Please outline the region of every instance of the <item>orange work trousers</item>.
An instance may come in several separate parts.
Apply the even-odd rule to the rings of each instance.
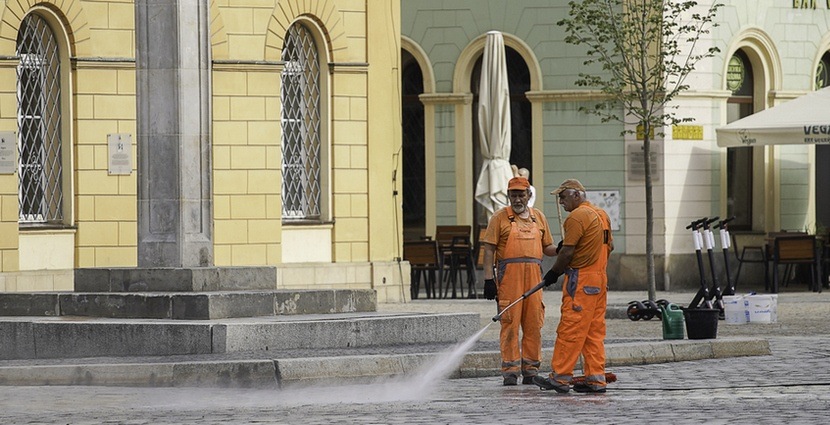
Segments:
[[[517,376],[521,373],[524,377],[531,377],[536,375],[541,364],[541,332],[544,322],[544,307],[542,291],[537,291],[505,312],[501,317],[500,344],[502,363],[501,368],[503,376]],[[498,307],[500,311],[519,298],[526,292],[538,284],[541,280],[541,271],[539,261],[528,260],[532,262],[513,262],[506,264],[498,289]],[[521,344],[519,338],[521,328]]]
[[[568,269],[564,283],[561,310],[561,319],[557,329],[557,334],[551,366],[553,371],[551,378],[563,384],[571,383],[573,371],[581,353],[583,357],[583,369],[586,376],[586,383],[595,387],[602,387],[606,386],[604,366],[606,361],[604,343],[606,328],[605,316],[607,307],[607,276],[604,269],[604,264],[597,264],[577,270]]]

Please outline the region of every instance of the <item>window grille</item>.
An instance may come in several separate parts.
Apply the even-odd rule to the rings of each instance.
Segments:
[[[281,76],[281,89],[282,169],[283,173],[282,194],[282,216],[287,219],[320,219],[321,212],[320,205],[321,194],[320,175],[321,166],[320,153],[321,146],[320,125],[320,67],[317,48],[309,30],[299,24],[295,24],[290,27],[286,36],[282,59],[285,63]]]
[[[61,117],[60,104],[60,62],[56,38],[46,22],[37,15],[31,14],[21,22],[17,40],[17,53],[19,60],[17,76],[19,174],[19,223],[60,223],[63,219],[62,160],[60,128]]]

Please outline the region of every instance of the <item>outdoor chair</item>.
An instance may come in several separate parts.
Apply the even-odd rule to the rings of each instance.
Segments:
[[[471,290],[474,291],[475,276],[474,278],[475,267],[472,255],[472,245],[470,241],[472,226],[468,225],[438,225],[436,229],[435,240],[437,241],[446,273],[444,277],[444,298],[449,295],[450,287],[452,287],[452,298],[464,297],[463,284],[460,284],[461,272],[466,270]]]
[[[442,280],[443,266],[442,258],[437,241],[432,240],[426,241],[408,241],[403,243],[403,252],[404,259],[410,263],[411,271],[411,283],[410,287],[411,299],[417,299],[420,292],[420,286],[422,279],[424,282],[424,289],[427,298],[436,298],[440,292],[440,284]],[[438,286],[436,291],[436,282]]]
[[[779,235],[775,237],[773,244],[773,253],[772,257],[773,267],[773,271],[772,292],[777,294],[779,285],[778,278],[778,265],[788,265],[805,264],[810,266],[810,289],[816,292],[821,292],[821,286],[819,283],[819,262],[817,252],[816,239],[814,235],[798,234],[794,235]]]
[[[760,233],[731,233],[732,245],[736,257],[739,263],[734,282],[735,286],[738,286],[741,270],[744,263],[755,264],[763,264],[764,268],[765,289],[769,290],[768,258],[765,247],[764,239],[764,234]]]

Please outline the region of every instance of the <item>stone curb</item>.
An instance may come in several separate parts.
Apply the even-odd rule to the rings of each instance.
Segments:
[[[366,381],[415,372],[437,353],[379,355],[263,360],[249,360],[107,364],[31,365],[0,367],[0,385],[32,386],[45,385],[79,385],[145,387],[209,387],[232,388],[274,388],[299,384],[309,384],[319,380]],[[648,341],[640,343],[625,343],[606,345],[607,363],[608,367],[748,356],[762,356],[771,354],[768,341],[763,339],[741,338],[705,340]],[[451,378],[499,376],[500,354],[496,351],[468,353]],[[553,350],[547,348],[543,353],[543,359],[550,359]],[[543,370],[548,369],[544,363]]]

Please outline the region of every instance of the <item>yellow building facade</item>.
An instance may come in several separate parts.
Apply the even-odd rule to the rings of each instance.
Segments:
[[[400,162],[400,4],[343,0],[204,1],[209,8],[211,57],[211,178],[213,263],[217,266],[277,266],[277,289],[328,288],[376,288],[379,302],[404,299],[409,267],[401,261],[399,181],[396,177]],[[74,268],[137,266],[136,49],[135,8],[133,1],[68,1],[0,1],[0,134],[15,145],[14,167],[2,165],[10,149],[0,150],[0,291],[72,290]],[[316,79],[311,91],[317,100],[307,109],[313,112],[314,131],[304,117],[296,119],[286,112],[286,84],[295,74],[295,61],[286,59],[287,40],[302,40],[304,52],[314,57]],[[317,173],[310,184],[305,173],[291,174],[294,165],[286,163],[287,131],[314,135]],[[312,214],[306,212],[308,193],[312,193]],[[305,105],[293,105],[291,110],[306,113]],[[300,190],[298,199],[286,193]]]

